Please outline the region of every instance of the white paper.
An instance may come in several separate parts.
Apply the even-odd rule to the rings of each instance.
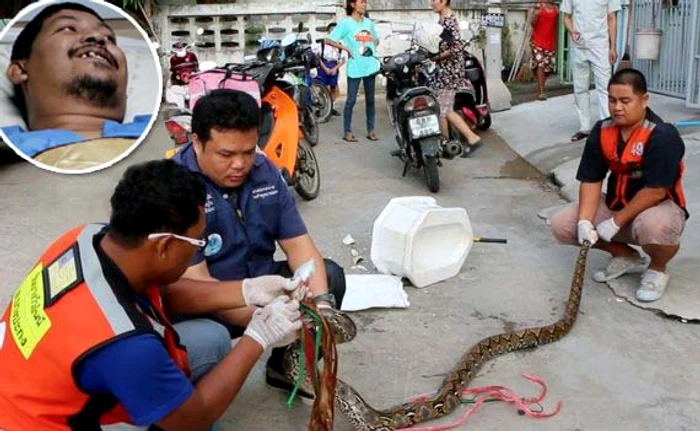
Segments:
[[[408,296],[404,290],[401,278],[396,276],[377,274],[369,274],[367,275],[346,275],[346,291],[341,309],[343,311],[356,311],[374,308],[409,308]]]

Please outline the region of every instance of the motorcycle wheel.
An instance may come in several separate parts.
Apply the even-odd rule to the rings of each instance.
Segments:
[[[480,130],[487,130],[491,127],[492,121],[490,111],[484,118],[484,122],[479,125],[476,127]]]
[[[302,198],[308,201],[315,199],[318,195],[320,191],[320,171],[317,159],[314,152],[307,139],[301,138],[299,142],[299,147],[297,157],[295,172],[295,189]]]
[[[327,87],[318,81],[314,81],[311,86],[311,96],[312,100],[311,102],[314,114],[318,122],[324,123],[330,120],[332,110],[332,101],[330,92]]]
[[[437,161],[437,157],[425,157],[423,163],[423,167],[426,178],[428,189],[433,193],[437,193],[440,188],[440,182]]]
[[[302,130],[305,136],[308,140],[311,146],[316,146],[319,142],[319,129],[318,122],[315,116],[312,111],[312,107],[310,106],[303,109],[302,116],[301,120]]]

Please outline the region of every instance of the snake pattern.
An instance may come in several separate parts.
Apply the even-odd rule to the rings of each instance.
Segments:
[[[587,242],[581,247],[575,266],[569,297],[564,315],[560,320],[548,326],[536,327],[513,332],[508,332],[488,337],[478,342],[463,355],[458,364],[443,381],[435,395],[427,399],[409,402],[384,410],[378,410],[370,406],[359,394],[356,390],[346,383],[338,379],[336,389],[336,406],[350,421],[357,431],[388,431],[408,427],[449,414],[460,404],[460,395],[481,368],[485,362],[506,353],[532,348],[557,341],[566,335],[575,323],[578,313],[581,298],[587,255],[591,244]]]

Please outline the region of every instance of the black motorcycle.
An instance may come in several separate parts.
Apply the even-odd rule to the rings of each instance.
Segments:
[[[451,159],[460,154],[462,148],[458,142],[443,140],[439,120],[440,107],[436,96],[431,89],[420,83],[425,81],[426,72],[425,68],[430,63],[431,53],[421,47],[412,47],[408,51],[382,59],[381,72],[387,79],[386,90],[387,103],[389,107],[390,118],[395,131],[396,139],[399,149],[391,153],[405,162],[403,174],[405,176],[409,168],[423,169],[429,190],[434,193],[439,192],[440,184],[438,168],[441,164],[440,157]]]

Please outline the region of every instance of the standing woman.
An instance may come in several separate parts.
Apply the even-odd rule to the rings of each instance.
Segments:
[[[344,130],[343,139],[348,142],[358,142],[352,132],[352,114],[361,82],[364,87],[366,102],[367,139],[374,141],[378,140],[375,130],[375,78],[380,69],[380,63],[376,57],[376,48],[379,43],[379,38],[373,23],[366,15],[367,0],[346,0],[346,12],[348,16],[339,23],[326,40],[327,45],[335,47],[348,53],[347,73],[348,80],[347,91],[347,98],[344,110]]]
[[[538,95],[538,100],[546,100],[545,86],[547,75],[554,73],[556,65],[555,60],[555,55],[557,40],[557,27],[559,11],[557,5],[551,0],[538,0],[534,13],[532,22],[533,30],[531,40],[532,55],[531,56],[531,68],[536,75],[539,94]]]
[[[440,120],[443,137],[449,140],[449,130],[448,121],[466,138],[467,144],[463,145],[462,157],[469,157],[475,150],[481,146],[481,138],[474,132],[461,115],[454,111],[455,96],[458,90],[472,87],[466,76],[466,69],[464,53],[465,45],[462,39],[459,24],[450,6],[450,0],[430,0],[431,7],[439,16],[439,23],[448,35],[447,40],[441,41],[439,53],[436,57],[438,69],[430,85],[437,91],[440,108]]]

